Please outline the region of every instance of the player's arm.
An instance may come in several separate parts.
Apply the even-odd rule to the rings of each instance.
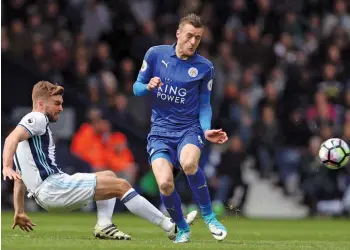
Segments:
[[[4,162],[3,167],[3,171],[4,181],[7,177],[10,179],[14,179],[14,189],[13,198],[15,214],[14,217],[14,223],[12,226],[13,230],[17,225],[23,230],[27,231],[32,230],[34,225],[24,211],[24,204],[25,186],[18,173],[13,170],[13,157],[17,148],[18,143],[29,138],[31,136],[28,130],[21,126],[17,126],[5,140],[3,156]]]
[[[15,180],[14,183],[14,189],[13,198],[15,214],[25,213],[24,212],[24,200],[25,190],[25,186],[22,180]]]
[[[22,126],[17,126],[10,134],[6,139],[4,144],[3,155],[3,177],[5,181],[7,177],[10,179],[19,180],[21,179],[18,173],[16,173],[13,169],[13,158],[17,148],[19,142],[26,140],[31,136],[29,132]]]
[[[22,119],[18,125],[10,134],[6,139],[4,144],[3,155],[3,177],[5,181],[7,177],[8,179],[21,179],[18,173],[13,170],[13,161],[16,150],[19,142],[26,140],[32,136],[41,135],[45,133],[48,121],[45,115],[41,113],[37,112],[31,112],[22,118]]]
[[[29,232],[29,231],[34,229],[32,228],[37,225],[31,221],[29,217],[25,214],[24,209],[24,204],[25,186],[22,180],[15,180],[14,185],[14,197],[13,195],[14,207],[15,211],[14,218],[14,222],[12,226],[12,230],[13,229],[17,226],[18,226],[22,229],[21,230]]]
[[[212,110],[210,102],[210,99],[213,82],[214,76],[214,67],[212,66],[203,80],[200,90],[200,96],[199,94],[200,102],[200,108],[199,117],[200,123],[204,133],[206,139],[213,143],[217,143],[222,144],[226,142],[228,138],[225,132],[220,129],[211,129]]]
[[[212,67],[208,72],[202,82],[200,89],[199,101],[200,105],[199,117],[200,123],[204,133],[206,131],[211,129],[212,110],[210,102],[211,93],[214,76],[214,68]]]
[[[136,96],[142,96],[148,94],[152,89],[157,88],[162,85],[161,81],[159,77],[153,77],[152,79],[154,69],[154,65],[156,60],[156,52],[154,47],[151,47],[147,52],[144,57],[144,59],[136,81],[133,86],[133,91]]]

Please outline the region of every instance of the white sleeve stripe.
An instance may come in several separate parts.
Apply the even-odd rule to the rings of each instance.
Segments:
[[[32,132],[25,126],[22,124],[17,124],[23,127],[28,131],[31,136],[33,136]]]

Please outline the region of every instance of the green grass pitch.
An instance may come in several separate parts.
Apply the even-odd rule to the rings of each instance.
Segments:
[[[1,246],[3,250],[22,249],[44,250],[55,249],[83,250],[102,249],[158,249],[202,249],[263,250],[277,249],[282,250],[302,249],[333,250],[350,250],[350,220],[342,219],[277,220],[250,220],[233,216],[220,218],[228,230],[228,238],[222,242],[215,241],[199,217],[192,227],[192,237],[190,243],[177,245],[168,240],[159,228],[135,216],[128,214],[115,214],[114,221],[122,231],[129,233],[132,237],[132,241],[108,241],[95,239],[92,235],[92,230],[95,223],[95,214],[74,213],[64,214],[34,213],[28,214],[37,225],[34,231],[29,233],[23,232],[19,229],[11,230],[13,213],[2,212]]]

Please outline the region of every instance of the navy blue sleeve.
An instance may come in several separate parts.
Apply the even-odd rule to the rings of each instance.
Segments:
[[[199,117],[201,126],[204,132],[211,129],[212,110],[210,102],[210,99],[213,82],[215,71],[214,73],[214,68],[211,64],[211,66],[203,80],[200,89],[200,94],[199,99],[200,97],[200,108]]]

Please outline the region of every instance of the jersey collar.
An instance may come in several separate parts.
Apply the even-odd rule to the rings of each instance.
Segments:
[[[176,56],[175,45],[176,47],[176,42],[172,44],[172,47],[171,51],[170,56]]]

